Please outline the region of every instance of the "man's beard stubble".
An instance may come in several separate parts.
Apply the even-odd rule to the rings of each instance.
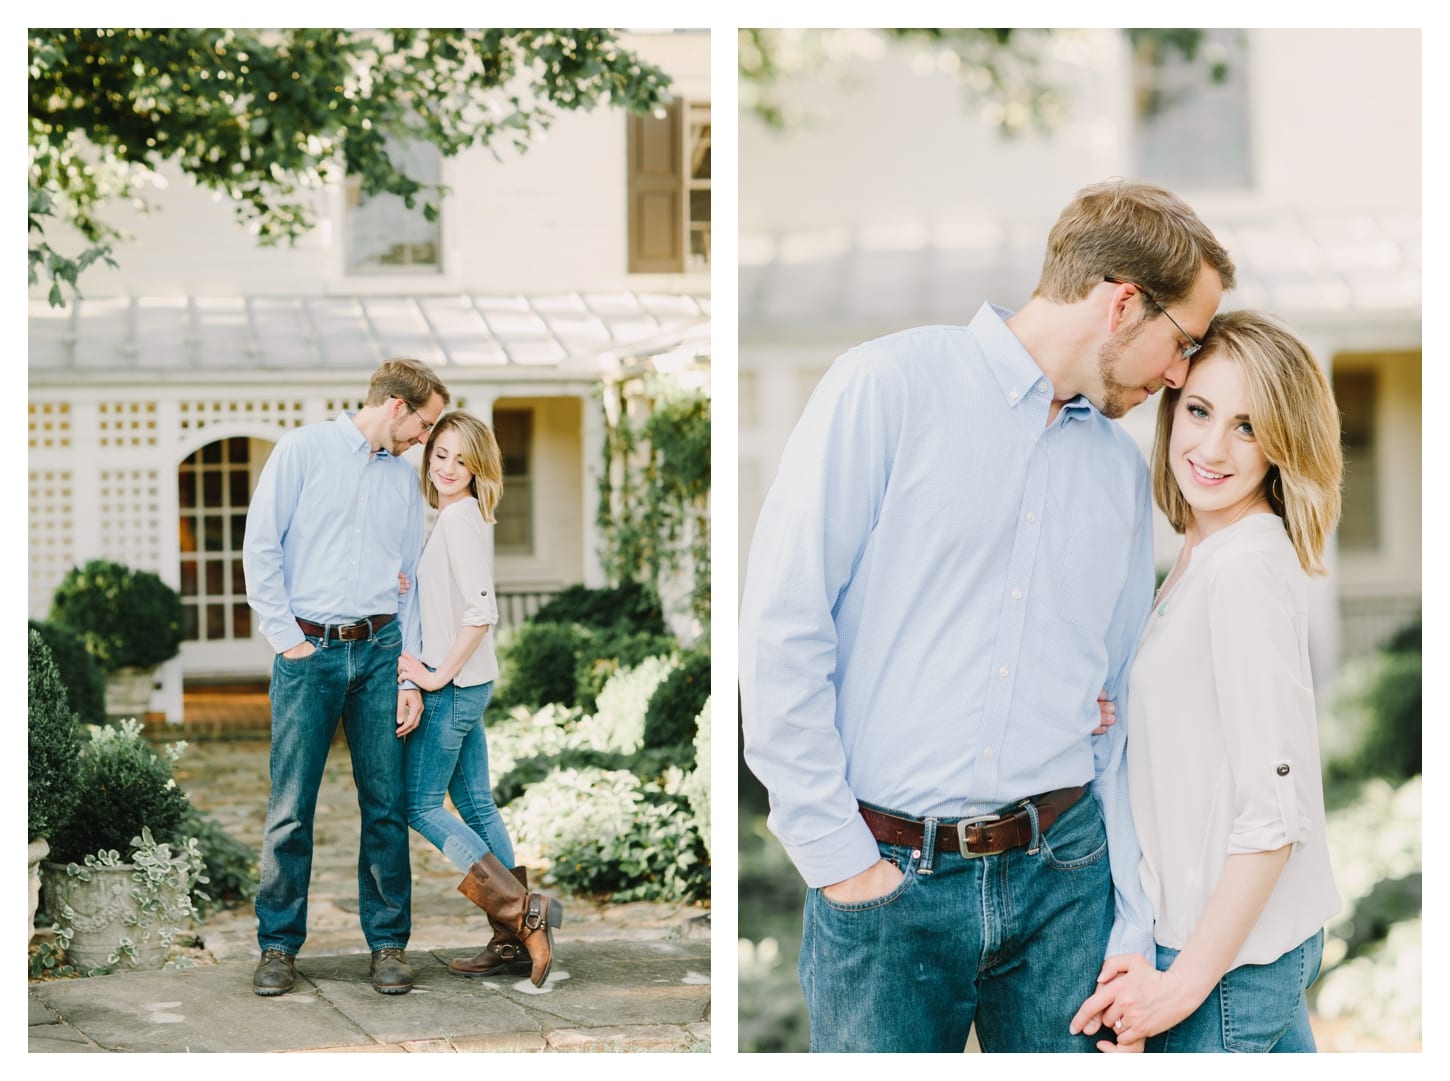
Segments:
[[[1098,357],[1103,399],[1098,405],[1099,411],[1109,419],[1120,419],[1136,402],[1129,404],[1127,397],[1128,392],[1139,388],[1120,383],[1115,376],[1116,368],[1127,346],[1133,342],[1142,330],[1146,321],[1139,321],[1112,338],[1100,347]]]

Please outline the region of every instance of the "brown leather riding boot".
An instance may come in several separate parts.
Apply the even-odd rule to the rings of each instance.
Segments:
[[[553,928],[562,924],[562,907],[549,896],[526,890],[491,853],[474,863],[457,889],[488,914],[491,925],[496,923],[512,934],[527,947],[532,962],[531,981],[536,987],[543,984],[551,968],[553,947]]]
[[[517,937],[490,915],[489,921],[493,931],[492,938],[482,951],[472,958],[451,960],[449,964],[450,972],[461,975],[479,977],[501,974],[513,975],[531,973],[532,959],[527,949]],[[513,867],[510,872],[523,888],[527,889],[527,869],[523,867]]]

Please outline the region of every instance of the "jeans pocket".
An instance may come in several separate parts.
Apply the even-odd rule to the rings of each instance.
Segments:
[[[1305,945],[1300,945],[1275,961],[1264,965],[1243,965],[1228,972],[1219,984],[1224,1046],[1229,1052],[1248,1053],[1270,1052],[1294,1021],[1303,999],[1309,959]]]
[[[1085,794],[1040,838],[1042,859],[1047,866],[1056,870],[1069,871],[1090,867],[1100,862],[1107,855],[1107,841],[1106,832],[1095,801],[1090,794]]]
[[[282,653],[276,653],[274,663],[283,670],[297,671],[317,658],[322,649],[322,638],[313,636],[305,636],[305,641],[313,646],[312,652],[304,656],[296,658],[288,658]]]
[[[823,906],[838,913],[863,913],[880,909],[892,904],[903,896],[915,882],[917,862],[915,858],[894,858],[884,851],[882,856],[903,872],[903,877],[893,890],[883,896],[856,902],[840,902],[832,900],[821,890],[816,891]]]

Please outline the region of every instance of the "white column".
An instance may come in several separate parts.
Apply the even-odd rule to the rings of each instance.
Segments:
[[[602,537],[598,522],[600,498],[599,481],[604,468],[605,418],[602,393],[607,392],[600,383],[594,391],[580,396],[583,428],[581,449],[583,484],[582,498],[583,538],[582,566],[584,584],[591,588],[599,588],[607,584],[601,553]]]
[[[102,457],[99,444],[99,410],[96,401],[75,401],[72,414],[72,505],[70,525],[74,557],[78,565],[102,556],[101,548],[99,467]]]
[[[179,591],[180,586],[177,472],[180,437],[180,412],[176,400],[157,401],[156,412],[158,443],[150,457],[158,474],[158,515],[161,525],[158,543],[158,574],[166,584]],[[180,654],[157,671],[161,689],[153,696],[152,707],[164,711],[167,723],[179,725],[183,719],[183,686],[184,666]]]

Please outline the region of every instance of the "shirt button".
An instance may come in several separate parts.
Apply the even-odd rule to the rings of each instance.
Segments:
[[[986,758],[991,758],[993,755],[992,749],[989,747],[984,750],[983,755]]]
[[[1016,401],[1019,397],[1019,393],[1015,390],[1009,391],[1009,400]]]
[[[1007,667],[1004,666],[999,668],[999,676],[1004,678],[1008,677],[1009,671]]]
[[[1046,395],[1048,392],[1048,387],[1044,384],[1039,384],[1036,388],[1036,392],[1040,395]]]
[[[1276,773],[1280,776],[1284,776],[1290,774],[1290,766],[1285,763],[1280,763],[1276,768]]]
[[[1019,589],[1013,589],[1011,592],[1011,597],[1015,600],[1020,600],[1022,597],[1022,591]]]
[[[1026,520],[1028,523],[1032,523],[1036,521],[1036,516],[1034,512],[1028,512],[1026,515]]]

